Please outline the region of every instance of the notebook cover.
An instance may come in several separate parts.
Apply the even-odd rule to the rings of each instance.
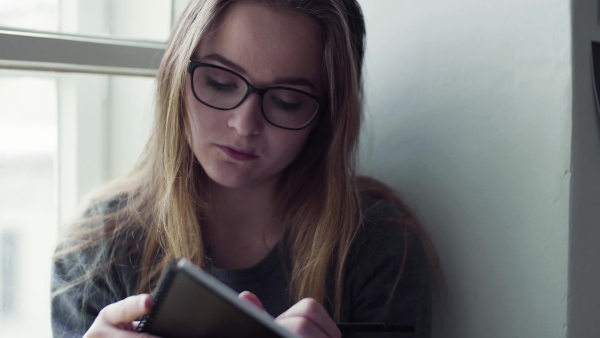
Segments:
[[[140,323],[137,330],[166,338],[200,338],[205,337],[228,338],[232,337],[298,338],[298,336],[275,323],[273,317],[257,308],[253,304],[237,299],[237,293],[184,258],[171,264],[162,277],[155,295],[153,309]]]

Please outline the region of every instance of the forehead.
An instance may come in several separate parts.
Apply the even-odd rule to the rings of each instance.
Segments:
[[[322,87],[322,66],[323,50],[321,34],[318,25],[304,14],[277,9],[258,4],[245,2],[234,4],[225,11],[214,24],[209,35],[201,41],[194,54],[195,58],[200,59],[212,54],[220,55],[238,66],[249,80],[258,85],[263,82],[267,84],[275,78],[286,77],[304,77],[314,83],[316,87]]]

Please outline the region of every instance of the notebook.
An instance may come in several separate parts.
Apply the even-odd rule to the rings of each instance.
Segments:
[[[198,338],[207,337],[226,338],[233,337],[299,338],[299,336],[276,324],[273,317],[249,303],[238,299],[236,292],[209,274],[185,259],[171,262],[161,278],[157,291],[153,298],[155,302],[150,313],[141,320],[137,328],[137,332],[145,332],[165,338]]]

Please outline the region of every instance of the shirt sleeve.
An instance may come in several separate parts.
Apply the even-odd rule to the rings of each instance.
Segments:
[[[54,295],[51,302],[51,322],[54,337],[81,337],[89,328],[102,308],[119,300],[120,296],[106,282],[102,277],[97,277],[77,283],[86,277],[87,269],[94,255],[93,248],[82,251],[75,252],[54,261],[51,279],[51,289]],[[68,289],[62,292],[63,287]],[[73,282],[78,284],[70,286]]]
[[[367,210],[364,225],[352,249],[347,266],[342,315],[342,319],[349,322],[370,322],[414,326],[414,332],[394,333],[376,333],[348,334],[344,337],[403,337],[420,338],[431,337],[431,285],[428,260],[419,237],[408,228],[399,223],[400,210],[389,204],[384,204]],[[401,268],[404,259],[404,266],[400,275]]]
[[[112,235],[109,239],[98,241],[92,245],[77,249],[77,243],[62,243],[57,248],[57,253],[66,249],[73,249],[67,254],[54,255],[51,277],[51,324],[54,337],[82,337],[89,328],[101,310],[106,306],[121,300],[133,294],[138,280],[137,267],[139,263],[139,257],[132,252],[139,252],[139,246],[143,241],[140,231],[132,231],[118,235]],[[90,208],[84,217],[107,214],[115,211],[124,205],[125,198],[117,198],[106,203]],[[104,224],[100,221],[94,221],[90,226],[104,228]]]

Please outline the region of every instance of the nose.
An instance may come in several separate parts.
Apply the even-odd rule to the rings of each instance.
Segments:
[[[264,120],[261,113],[260,101],[261,99],[259,95],[254,94],[250,94],[240,106],[230,111],[230,115],[228,121],[228,127],[235,129],[238,134],[245,137],[259,135],[264,125]]]

